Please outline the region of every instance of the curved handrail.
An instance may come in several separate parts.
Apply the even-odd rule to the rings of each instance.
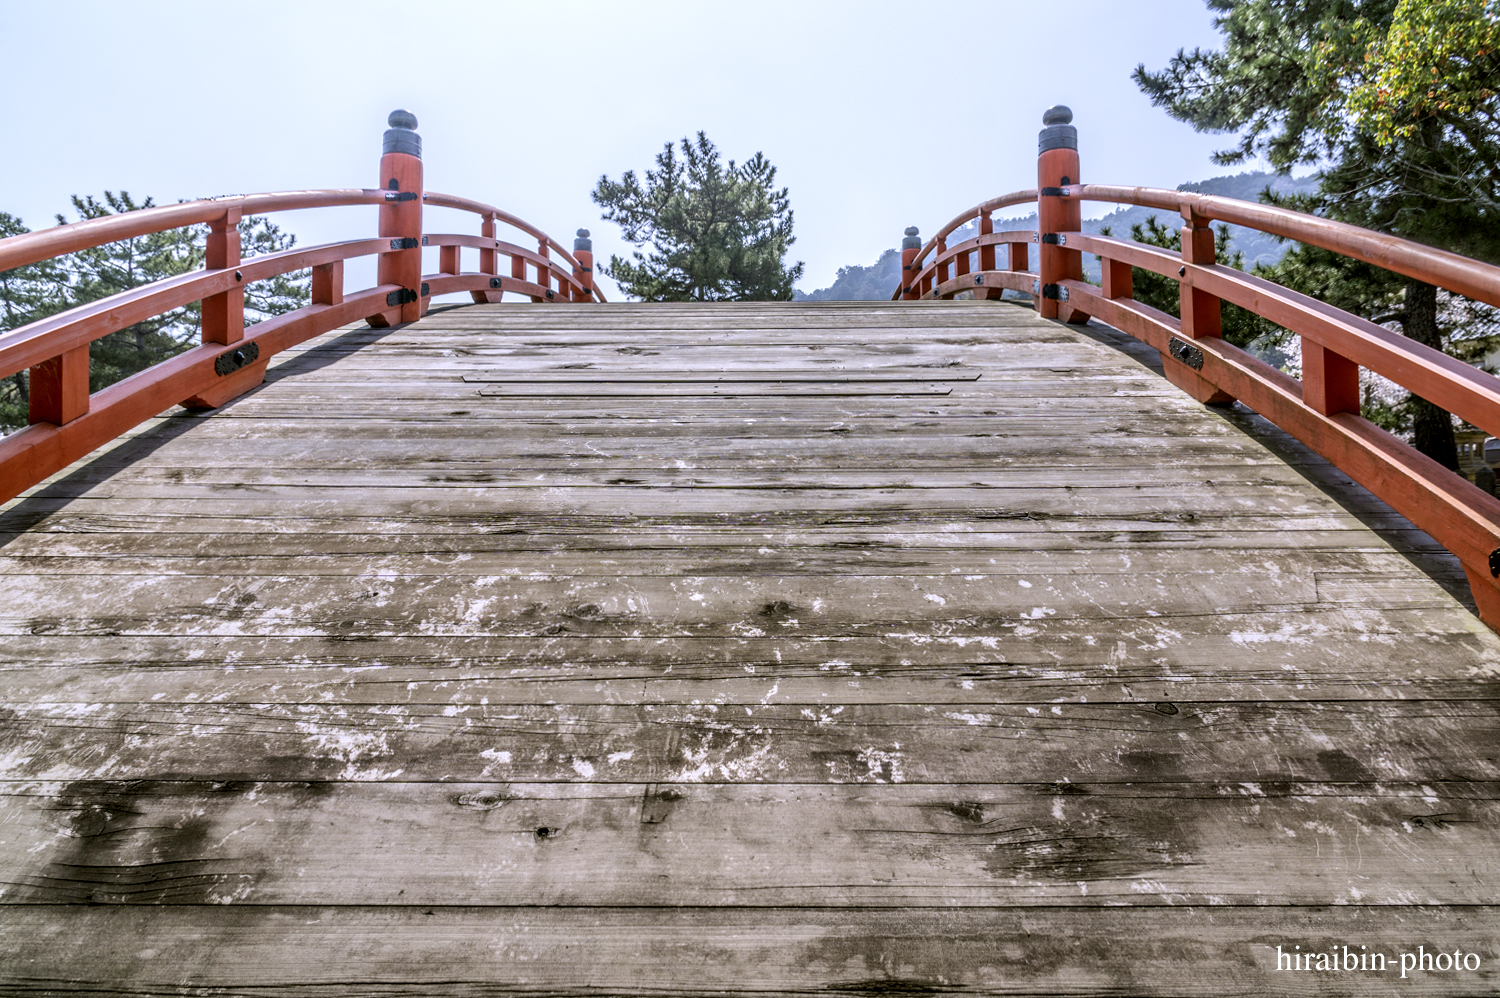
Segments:
[[[528,233],[554,250],[575,269],[580,264],[568,250],[546,233],[513,215],[488,204],[456,196],[427,191],[424,195],[424,203],[435,206],[451,208],[494,218],[512,227]],[[599,300],[604,302],[603,296],[599,295]],[[595,287],[595,294],[600,294]]]
[[[1275,206],[1212,195],[1139,187],[1118,187],[1099,185],[1075,185],[1061,189],[1082,200],[1104,201],[1193,213],[1205,220],[1228,222],[1324,249],[1500,307],[1500,269],[1448,251],[1344,223]]]
[[[587,245],[572,254],[538,227],[486,203],[435,192],[423,192],[421,204],[469,211],[483,217],[483,234],[421,234],[421,213],[412,211],[417,194],[393,189],[304,190],[221,197],[125,212],[0,239],[0,272],[131,238],[202,224],[210,228],[206,265],[200,269],[94,301],[0,334],[0,378],[30,369],[30,426],[0,439],[0,502],[6,501],[126,430],[178,402],[191,408],[213,408],[259,385],[272,354],[360,318],[380,327],[419,317],[431,295],[468,291],[476,302],[499,301],[504,293],[523,294],[535,302],[604,301],[592,278],[592,254]],[[102,337],[196,301],[203,302],[203,344],[90,395],[88,345]],[[240,258],[236,228],[245,216],[291,210],[352,205],[381,206],[381,235]],[[312,305],[247,326],[243,323],[243,297],[246,284],[312,268]],[[375,287],[348,294],[343,291],[343,261],[372,254],[380,257],[382,275]],[[497,238],[493,228],[501,222],[537,239],[536,251]],[[440,249],[440,272],[421,275],[420,252],[424,245]],[[462,249],[478,249],[479,270],[461,271]],[[511,258],[510,274],[502,275],[498,263],[500,256]]]
[[[0,240],[0,272],[129,238],[212,222],[223,217],[226,211],[237,209],[244,215],[261,214],[320,207],[383,204],[395,197],[391,192],[368,189],[346,189],[278,192],[250,195],[236,195],[140,209],[62,225]]]
[[[1500,379],[1357,315],[1215,261],[1211,222],[1227,222],[1321,248],[1500,307],[1500,267],[1400,238],[1284,208],[1200,193],[1104,185],[1038,184],[1040,224],[1059,231],[987,234],[947,248],[942,240],[958,226],[983,213],[984,205],[962,212],[917,253],[912,273],[893,297],[940,299],[983,285],[986,298],[1005,288],[1031,293],[1038,303],[1055,303],[1057,318],[1076,323],[1094,316],[1158,349],[1167,378],[1203,402],[1241,401],[1303,441],[1451,550],[1462,561],[1483,621],[1500,631],[1500,501],[1360,415],[1359,369],[1366,367],[1495,436],[1500,436]],[[1175,211],[1185,220],[1181,254],[1127,239],[1082,233],[1075,207],[1069,224],[1057,225],[1059,206],[1087,199]],[[1301,336],[1304,378],[1299,381],[1220,338],[1219,302],[1228,301]],[[1180,283],[1182,319],[1134,301],[1130,269],[1137,267]],[[1012,269],[968,272],[969,255],[1002,241],[1012,245]],[[1026,273],[1026,251],[1018,235],[1045,245],[1040,273]],[[1081,253],[1100,257],[1103,286],[1081,280]],[[1023,195],[1007,195],[985,204],[1012,202]],[[935,247],[939,250],[923,268],[916,267]]]

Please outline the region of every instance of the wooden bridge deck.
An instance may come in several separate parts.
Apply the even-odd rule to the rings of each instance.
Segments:
[[[412,995],[782,993],[1292,993],[1487,992],[1497,985],[1500,641],[1421,568],[1422,540],[1385,509],[1247,415],[1200,407],[1100,332],[1063,327],[1007,303],[463,307],[393,330],[344,329],[281,358],[265,387],[212,415],[167,415],[0,511],[0,993]],[[1387,953],[1460,949],[1483,957],[1480,971],[1413,974],[1278,972],[1275,951],[1337,946]],[[688,373],[774,371],[801,382],[687,381]]]

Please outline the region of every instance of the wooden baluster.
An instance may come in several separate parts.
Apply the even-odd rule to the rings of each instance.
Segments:
[[[1361,403],[1358,365],[1350,359],[1325,348],[1303,336],[1301,340],[1303,377],[1303,399],[1306,404],[1324,415],[1332,415],[1343,412],[1361,413]]]
[[[1221,336],[1221,320],[1220,299],[1194,286],[1194,276],[1184,270],[1179,284],[1182,330],[1183,335],[1193,339],[1216,338]],[[1212,266],[1215,262],[1214,233],[1209,219],[1196,213],[1189,207],[1184,207],[1181,212],[1186,223],[1181,231],[1181,256],[1185,264]]]
[[[946,237],[938,237],[934,249],[934,261],[940,261],[935,264],[931,281],[931,289],[936,299],[939,295],[939,286],[948,279],[949,262],[941,262],[942,255],[947,251]]]
[[[328,305],[337,305],[343,303],[343,260],[338,260],[312,267],[312,277],[311,298],[313,304]]]
[[[390,127],[384,134],[379,186],[386,191],[387,201],[380,206],[379,236],[391,240],[391,249],[381,252],[378,259],[378,284],[397,284],[401,290],[394,293],[387,309],[370,319],[372,325],[385,326],[395,322],[414,322],[421,317],[424,303],[420,291],[422,266],[423,176],[420,136],[416,132],[417,118],[409,112],[397,109],[387,118]]]
[[[1193,276],[1186,265],[1212,266],[1215,261],[1214,236],[1210,220],[1184,206],[1182,213],[1186,223],[1181,232],[1183,268],[1179,277],[1182,340],[1215,339],[1221,336],[1220,302],[1218,298],[1194,286]],[[1199,375],[1198,371],[1170,355],[1162,355],[1163,368],[1167,379],[1205,404],[1226,405],[1234,402],[1233,397]]]
[[[1133,299],[1133,271],[1131,265],[1120,261],[1101,257],[1102,283],[1102,295],[1107,299]]]
[[[1059,234],[1079,231],[1081,226],[1081,204],[1066,188],[1081,182],[1076,128],[1071,124],[1072,114],[1067,106],[1058,105],[1047,110],[1042,117],[1044,127],[1039,134],[1038,181],[1039,284],[1041,293],[1037,301],[1038,314],[1045,318],[1058,318],[1071,323],[1087,322],[1088,315],[1069,305],[1064,297],[1067,293],[1061,281],[1082,281],[1082,256],[1080,251],[1067,248],[1058,241]]]
[[[30,368],[28,391],[30,422],[62,425],[87,413],[89,408],[89,344],[83,344]]]
[[[918,226],[909,226],[905,230],[901,246],[902,269],[901,274],[902,300],[914,300],[920,297],[920,291],[915,284],[914,261],[921,248]]]
[[[242,211],[236,206],[225,211],[224,215],[210,223],[210,231],[206,241],[205,268],[211,270],[234,270],[236,285],[227,291],[205,298],[201,304],[201,338],[203,343],[230,344],[240,341],[244,335],[244,288],[237,269],[241,262],[241,251],[239,227]]]
[[[996,261],[995,246],[991,245],[981,245],[978,251],[977,270],[982,273],[996,270]],[[999,299],[1003,289],[987,285],[976,284],[973,289],[976,299]],[[987,211],[979,215],[979,236],[982,238],[993,234],[993,220]],[[976,276],[976,281],[990,280],[981,276]]]
[[[550,268],[544,263],[538,263],[536,267],[537,277],[536,283],[543,288],[544,293],[543,297],[533,297],[535,302],[553,301],[554,297],[552,293]],[[550,251],[546,239],[539,238],[537,251],[544,261],[550,260]]]
[[[498,277],[498,250],[492,245],[488,248],[481,248],[479,256],[479,272],[490,277]],[[502,292],[498,290],[493,291],[481,289],[469,292],[474,303],[499,302],[502,297]],[[481,237],[486,240],[494,240],[496,236],[496,217],[492,215],[485,215],[482,224]]]
[[[579,266],[574,270],[574,275],[581,289],[575,301],[593,301],[593,262],[592,245],[589,229],[581,228],[576,231],[573,254]]]
[[[1011,242],[1007,244],[1008,254],[1008,269],[1013,272],[1023,273],[1028,272],[1030,267],[1029,256],[1029,245],[1024,242]]]
[[[439,273],[456,276],[461,272],[460,268],[461,258],[461,247],[457,245],[446,245],[440,247]]]

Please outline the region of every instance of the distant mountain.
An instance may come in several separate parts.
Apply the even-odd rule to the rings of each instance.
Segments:
[[[900,274],[900,262],[898,250],[885,250],[873,266],[852,265],[840,268],[832,285],[809,293],[794,291],[795,300],[816,301],[887,300],[895,288]],[[1266,172],[1248,172],[1180,185],[1177,189],[1258,202],[1262,191],[1268,188],[1279,194],[1316,193],[1317,176],[1297,178]],[[1083,220],[1083,231],[1095,233],[1108,226],[1116,237],[1129,239],[1131,224],[1144,224],[1149,217],[1156,216],[1163,225],[1175,228],[1182,224],[1179,216],[1159,210],[1131,206],[1120,208],[1101,218]],[[1265,234],[1231,225],[1231,248],[1243,252],[1247,270],[1257,263],[1271,264],[1279,260],[1289,246]],[[996,229],[1036,229],[1037,219],[1034,212],[1026,216],[996,220]],[[948,239],[950,244],[974,237],[978,227],[971,223],[955,231]],[[1098,258],[1085,254],[1085,272],[1095,280],[1099,278]],[[1034,269],[1037,257],[1033,251],[1031,262]]]
[[[899,281],[901,264],[900,253],[895,249],[888,249],[870,266],[851,265],[839,268],[835,280],[831,286],[808,293],[794,289],[794,301],[876,301],[889,299]]]

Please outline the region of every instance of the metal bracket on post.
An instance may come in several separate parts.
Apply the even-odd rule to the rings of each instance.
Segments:
[[[220,354],[215,360],[214,368],[217,375],[221,377],[226,376],[257,360],[260,354],[258,343],[250,342],[242,347]]]
[[[1201,371],[1204,363],[1204,358],[1201,350],[1196,346],[1174,337],[1169,341],[1169,351],[1174,358],[1195,370]]]
[[[1046,233],[1039,235],[1041,244],[1066,246],[1066,238],[1064,234],[1054,233]]]

